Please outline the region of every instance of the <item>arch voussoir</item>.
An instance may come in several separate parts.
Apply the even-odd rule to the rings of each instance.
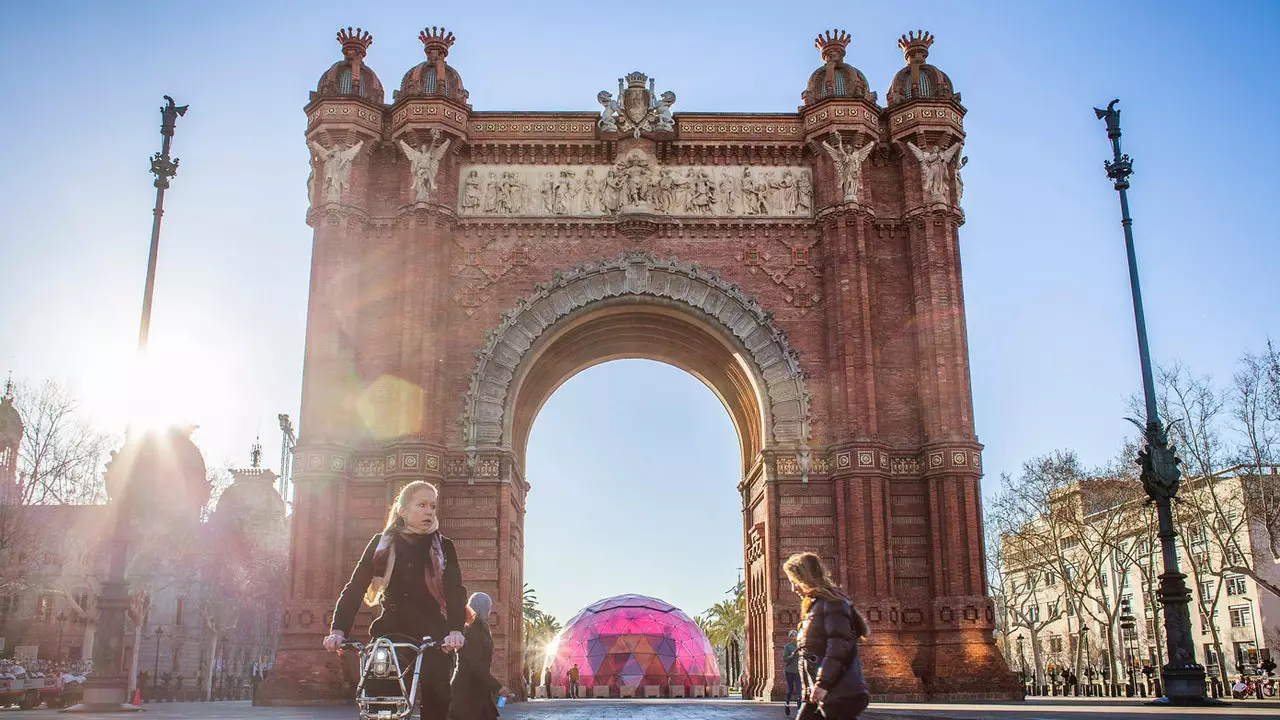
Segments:
[[[789,346],[785,333],[773,324],[771,315],[736,285],[723,280],[719,274],[673,258],[662,260],[647,252],[631,252],[610,260],[581,265],[568,272],[557,272],[549,281],[536,285],[534,295],[521,299],[488,336],[477,357],[461,422],[465,443],[470,447],[510,447],[504,416],[512,412],[512,384],[520,370],[520,364],[541,335],[561,319],[596,302],[631,295],[666,299],[692,309],[717,325],[747,352],[753,372],[760,383],[766,427],[765,441],[777,444],[806,443],[809,438],[809,395],[796,353]]]

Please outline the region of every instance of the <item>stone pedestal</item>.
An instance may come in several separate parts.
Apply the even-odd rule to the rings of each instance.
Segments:
[[[643,696],[646,698],[659,698],[661,695],[661,690],[660,686],[648,685],[643,686]]]
[[[610,690],[609,686],[592,686],[589,697],[594,698],[610,698]]]
[[[668,698],[682,698],[686,696],[685,689],[683,685],[669,686]]]

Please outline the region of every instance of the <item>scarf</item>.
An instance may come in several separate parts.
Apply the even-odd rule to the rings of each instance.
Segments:
[[[376,574],[381,562],[385,562],[385,569],[373,578],[366,592],[364,600],[365,604],[371,607],[382,602],[385,591],[391,577],[395,562],[395,547],[393,541],[396,534],[415,535],[394,528],[383,532],[375,549],[373,563]],[[437,516],[425,534],[430,540],[429,554],[431,561],[427,563],[424,569],[424,579],[428,592],[437,602],[441,615],[447,617],[447,605],[443,585],[443,576],[446,564],[446,560],[439,531],[439,520]]]

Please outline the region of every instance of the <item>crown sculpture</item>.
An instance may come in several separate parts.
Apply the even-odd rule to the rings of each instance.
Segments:
[[[343,56],[348,60],[363,59],[374,40],[370,33],[359,28],[348,28],[337,31],[337,40],[341,44]]]
[[[433,26],[420,32],[419,39],[424,45],[424,49],[429,61],[435,64],[437,82],[437,86],[443,90],[446,86],[445,77],[445,60],[450,48],[455,43],[455,36],[445,28]]]
[[[815,46],[820,50],[823,62],[832,63],[841,61],[845,57],[847,47],[851,41],[851,37],[846,31],[835,29],[818,35],[815,40]]]
[[[922,62],[928,57],[929,47],[934,43],[934,38],[929,32],[922,30],[915,30],[901,36],[898,42],[898,47],[903,51],[908,62]]]

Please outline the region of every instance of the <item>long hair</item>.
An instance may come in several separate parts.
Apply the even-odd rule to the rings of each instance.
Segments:
[[[375,576],[365,594],[364,603],[371,608],[381,602],[390,574],[388,565],[392,552],[392,543],[394,536],[404,530],[405,522],[401,512],[406,509],[413,496],[421,490],[430,490],[438,499],[439,491],[435,484],[420,480],[407,483],[400,491],[389,509],[385,526],[372,559],[372,565]]]
[[[792,555],[784,562],[783,569],[789,580],[800,589],[805,596],[802,608],[806,613],[814,598],[843,603],[849,600],[845,592],[829,579],[819,556],[810,552],[803,552]],[[856,636],[863,637],[869,636],[869,628],[866,621],[857,610],[850,605],[853,629]]]

